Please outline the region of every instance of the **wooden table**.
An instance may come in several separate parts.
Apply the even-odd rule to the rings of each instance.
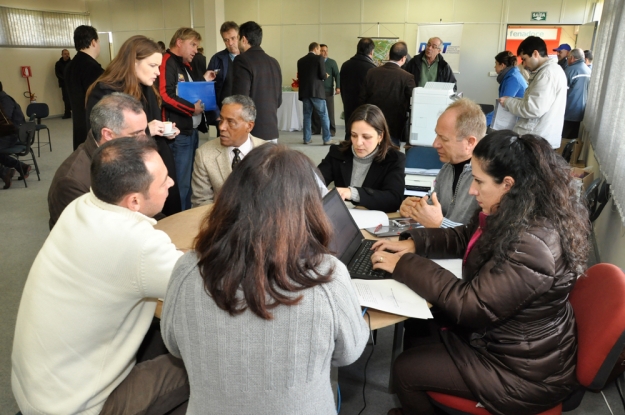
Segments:
[[[184,211],[160,220],[154,227],[167,233],[178,250],[189,250],[193,249],[194,241],[207,215],[212,207],[212,204],[202,206]],[[393,342],[391,364],[391,375],[389,379],[389,393],[392,393],[392,366],[396,358],[401,352],[403,336],[403,321],[407,320],[407,317],[397,315],[369,308],[368,312],[370,319],[371,330],[375,330],[390,326],[395,324],[395,330]],[[160,318],[163,303],[159,301],[155,315]],[[365,231],[362,231],[365,238],[373,239],[377,239]],[[399,214],[389,214],[389,217],[399,217]]]

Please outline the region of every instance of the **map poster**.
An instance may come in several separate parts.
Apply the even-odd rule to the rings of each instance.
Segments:
[[[381,38],[375,38],[373,39],[375,46],[373,54],[373,60],[376,65],[379,66],[383,65],[389,58],[389,51],[392,45],[399,40],[396,38],[387,38],[389,39]]]
[[[459,69],[460,53],[462,40],[463,24],[433,24],[431,25],[419,25],[417,35],[417,47],[416,54],[420,53],[424,50],[429,39],[433,37],[438,37],[443,41],[441,53],[443,57],[451,67],[454,73],[459,73]]]

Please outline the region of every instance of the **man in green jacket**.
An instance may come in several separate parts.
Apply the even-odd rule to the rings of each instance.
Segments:
[[[330,122],[330,128],[331,136],[334,138],[336,131],[334,108],[334,94],[340,94],[340,75],[338,66],[335,60],[328,57],[328,46],[324,44],[320,44],[320,53],[325,60],[325,65],[327,76],[324,82],[326,106],[328,111]],[[320,122],[318,114],[313,111],[312,124],[312,134],[320,134],[321,130]]]

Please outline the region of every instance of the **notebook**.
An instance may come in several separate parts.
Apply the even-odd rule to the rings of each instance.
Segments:
[[[373,270],[370,258],[372,254],[371,247],[376,241],[365,239],[348,210],[336,189],[332,189],[323,199],[324,210],[333,226],[334,232],[330,245],[330,249],[340,261],[346,265],[352,278],[367,279],[376,279],[391,278],[391,274],[381,270]]]

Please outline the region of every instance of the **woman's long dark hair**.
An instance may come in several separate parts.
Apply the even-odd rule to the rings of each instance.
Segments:
[[[112,89],[118,90],[132,96],[140,101],[144,100],[139,79],[136,74],[135,63],[151,56],[156,53],[161,53],[160,49],[157,43],[147,37],[140,35],[135,35],[126,40],[122,45],[116,57],[112,60],[103,73],[88,89],[86,95],[87,100],[96,84],[101,83]],[[150,86],[155,94],[160,107],[162,100],[155,85]]]
[[[502,198],[496,210],[487,219],[487,226],[477,245],[483,258],[493,257],[496,266],[502,263],[515,242],[519,241],[521,234],[538,221],[543,220],[559,234],[563,255],[568,268],[579,275],[585,271],[589,247],[590,222],[587,209],[580,198],[570,167],[551,147],[547,140],[531,134],[520,136],[508,129],[489,134],[480,141],[473,151],[473,163],[478,163],[484,172],[493,178],[496,183],[501,183],[506,176],[514,178],[514,184]]]
[[[382,112],[379,107],[371,104],[365,104],[358,107],[351,115],[347,123],[347,131],[351,133],[351,127],[354,122],[360,121],[364,121],[374,129],[379,134],[383,136],[382,140],[379,145],[378,152],[376,155],[375,160],[379,162],[384,160],[390,148],[395,147],[391,140],[389,128],[383,113]],[[351,151],[352,141],[350,140],[341,141],[340,150],[343,151]]]
[[[285,146],[268,143],[252,150],[237,166],[225,182],[206,221],[195,242],[195,249],[199,257],[198,264],[207,291],[219,307],[233,315],[240,314],[248,308],[261,318],[272,319],[270,310],[280,305],[295,305],[302,297],[290,294],[330,281],[333,269],[320,272],[318,268],[328,250],[332,228],[324,212],[319,188],[315,180],[316,168],[306,156]]]

